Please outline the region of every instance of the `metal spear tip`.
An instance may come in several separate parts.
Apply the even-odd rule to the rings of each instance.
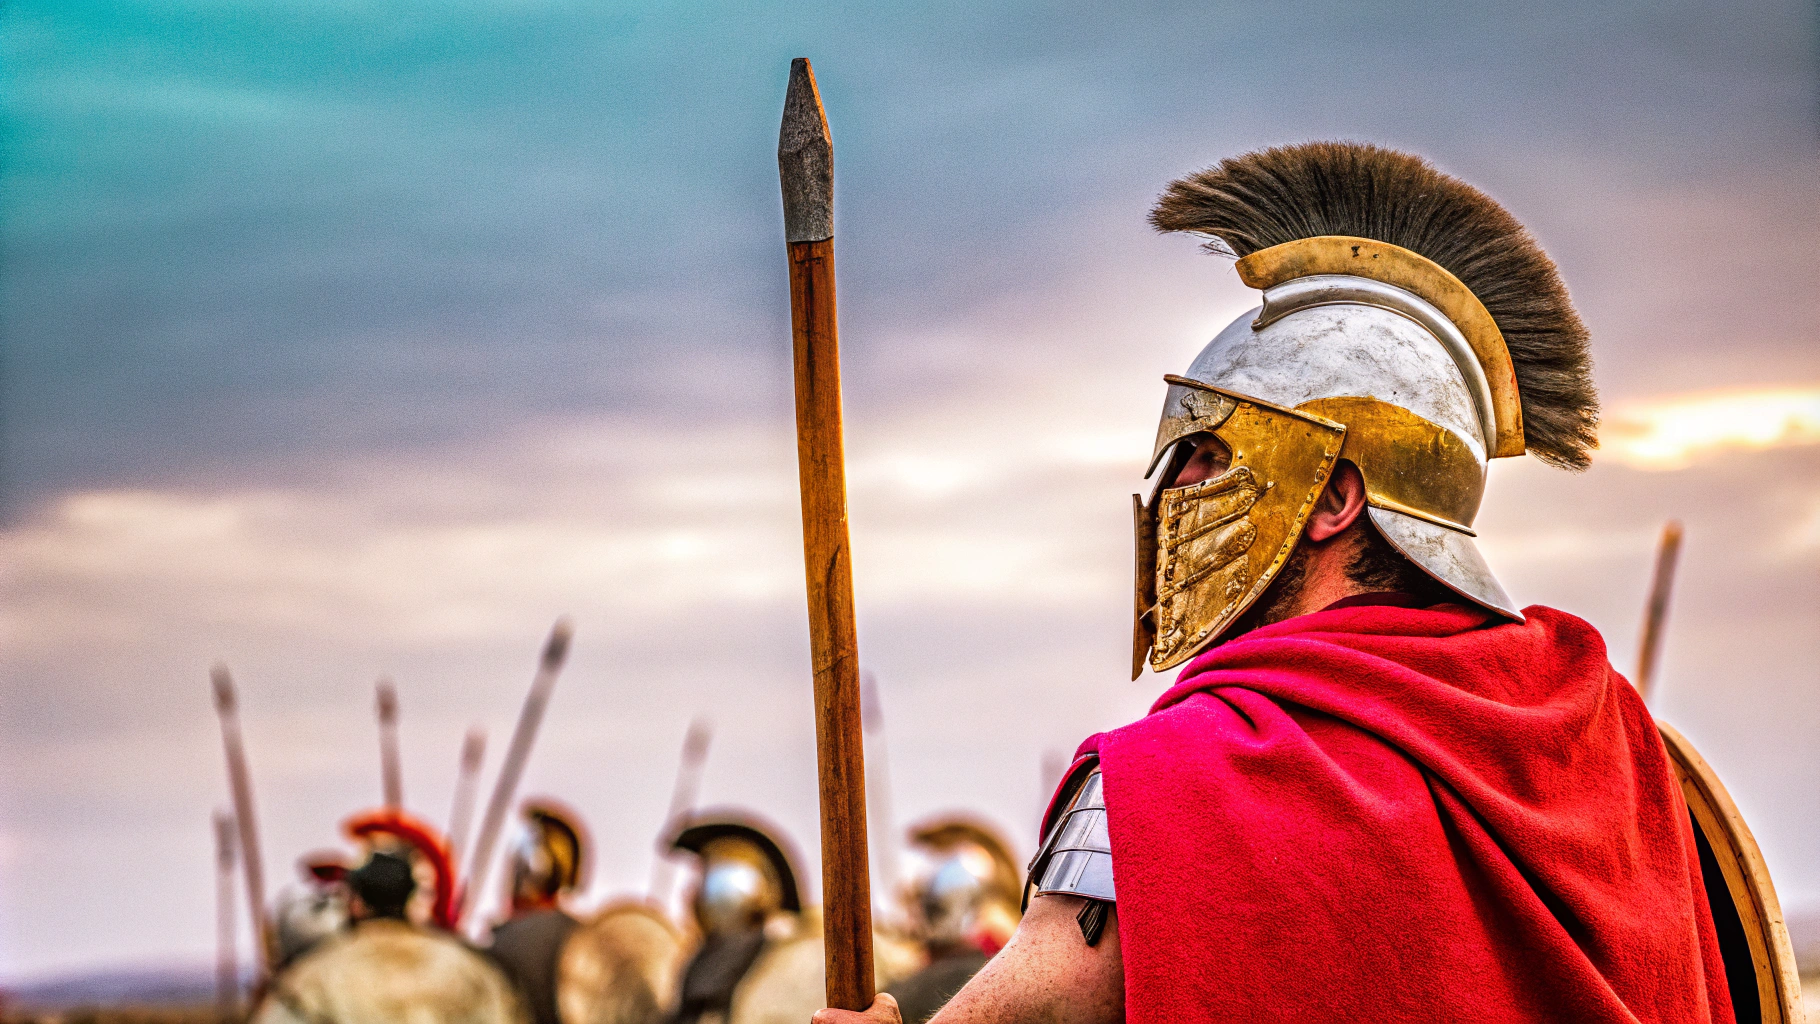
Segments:
[[[224,713],[234,711],[236,702],[233,682],[227,666],[219,662],[212,666],[210,674],[214,700],[218,712]]]
[[[558,620],[554,625],[544,648],[542,656],[542,663],[545,668],[553,670],[560,667],[565,661],[573,634],[573,625],[570,619],[565,617]]]
[[[482,727],[477,726],[470,728],[465,736],[460,756],[462,765],[471,768],[478,767],[484,755],[486,735],[485,731]]]
[[[796,58],[792,63],[779,138],[778,157],[783,200],[786,239],[789,243],[819,241],[833,238],[832,144],[826,118],[810,62],[805,58]]]

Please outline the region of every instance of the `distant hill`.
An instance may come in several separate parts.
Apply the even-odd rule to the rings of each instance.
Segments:
[[[215,978],[212,966],[173,966],[160,968],[134,968],[106,969],[0,986],[8,1010],[39,1008],[138,1006],[191,1006],[212,1003],[215,998]],[[250,983],[250,976],[243,976],[243,985]]]

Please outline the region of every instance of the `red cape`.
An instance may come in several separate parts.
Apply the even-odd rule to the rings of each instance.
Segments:
[[[1256,630],[1196,657],[1144,719],[1081,745],[1101,758],[1114,864],[1129,1022],[1249,1021],[1729,1021],[1733,1018],[1687,810],[1651,717],[1636,692],[1608,665],[1603,640],[1587,622],[1551,609],[1532,606],[1518,625],[1452,604],[1427,609],[1373,606],[1330,609]]]

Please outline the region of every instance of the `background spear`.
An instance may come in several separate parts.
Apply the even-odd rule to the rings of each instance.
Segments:
[[[213,817],[217,890],[217,960],[216,981],[218,1018],[225,1023],[238,1017],[239,995],[236,916],[234,895],[236,866],[234,818],[227,811],[217,810]]]
[[[856,638],[847,523],[833,248],[832,144],[810,62],[798,57],[792,64],[781,128],[778,155],[789,261],[796,416],[808,607],[812,649],[821,821],[827,1004],[834,1008],[866,1010],[874,996],[864,768]]]
[[[899,838],[895,821],[886,731],[876,674],[864,671],[861,675],[861,716],[867,747],[866,771],[870,833],[877,848],[872,859],[878,874],[878,889],[883,891],[882,905],[874,910],[891,919],[891,898],[897,892],[899,876]]]
[[[483,727],[475,724],[466,734],[460,751],[458,773],[449,820],[448,833],[452,871],[459,868],[478,790],[478,779],[484,758],[486,733]]]
[[[1665,622],[1670,600],[1683,534],[1682,523],[1672,520],[1664,526],[1660,539],[1641,638],[1635,684],[1639,694],[1648,700],[1659,658]]]
[[[538,668],[528,692],[481,824],[456,920],[461,921],[472,911],[487,880],[492,852],[515,793],[551,694],[566,658],[572,635],[572,626],[566,618],[555,624],[543,649]]]
[[[240,859],[243,866],[255,946],[262,975],[270,969],[271,958],[266,917],[263,869],[250,779],[238,715],[235,688],[226,665],[217,664],[210,674],[216,708],[221,729],[240,848]]]
[[[398,731],[398,704],[395,686],[389,678],[381,678],[376,685],[376,706],[380,743],[383,803],[386,808],[392,810],[402,810],[402,783]]]
[[[668,842],[675,834],[681,820],[695,805],[701,777],[712,736],[712,728],[706,719],[696,718],[691,721],[686,732],[668,811],[656,841],[656,852],[648,897],[650,901],[667,910],[672,895],[674,864]]]

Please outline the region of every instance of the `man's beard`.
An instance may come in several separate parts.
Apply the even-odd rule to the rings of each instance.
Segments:
[[[1306,583],[1309,555],[1305,543],[1298,540],[1279,571],[1256,602],[1236,621],[1223,640],[1230,640],[1257,628],[1293,617],[1295,605]]]

